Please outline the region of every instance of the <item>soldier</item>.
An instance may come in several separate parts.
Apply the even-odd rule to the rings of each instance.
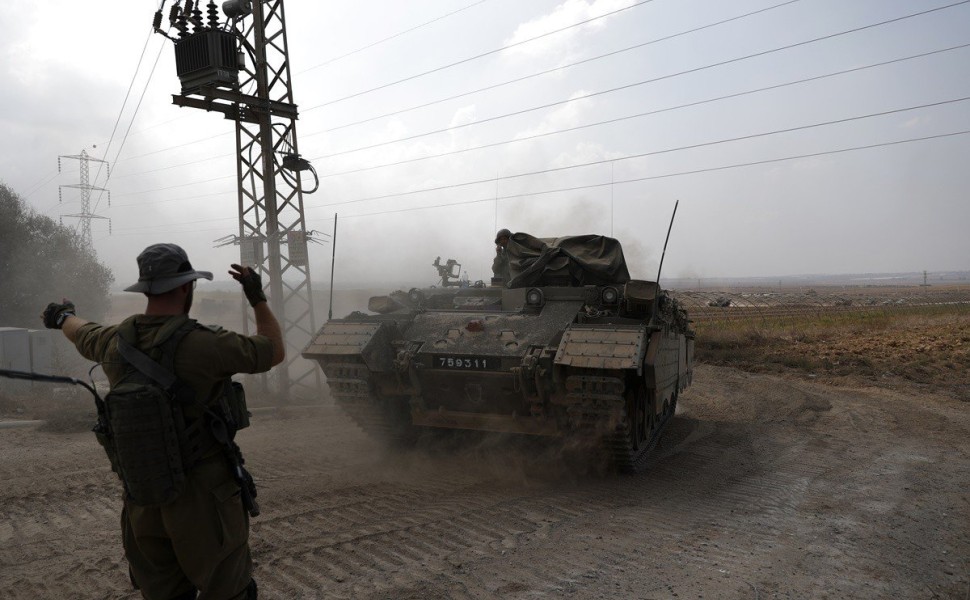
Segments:
[[[248,543],[249,515],[243,505],[256,493],[247,472],[225,452],[226,444],[212,423],[228,412],[225,402],[230,376],[237,373],[262,373],[285,360],[281,328],[266,302],[259,275],[250,268],[233,264],[229,273],[241,286],[254,311],[257,335],[245,336],[215,327],[200,326],[188,317],[197,278],[212,279],[212,273],[194,270],[184,250],[175,244],[154,244],[138,255],[139,280],[125,291],[143,293],[148,298],[145,313],[129,317],[118,325],[104,326],[77,317],[72,302],[50,303],[42,317],[47,328],[59,328],[85,358],[101,364],[112,388],[105,400],[113,429],[124,410],[112,410],[111,395],[138,378],[130,352],[121,357],[118,340],[124,340],[164,367],[167,361],[191,401],[181,403],[179,441],[194,436],[191,448],[180,447],[182,487],[174,500],[156,506],[137,502],[132,492],[138,480],[123,468],[116,468],[116,458],[106,445],[113,467],[126,485],[121,519],[123,544],[133,585],[149,600],[195,599],[212,600],[257,598]],[[142,457],[157,470],[159,463]],[[113,441],[121,443],[116,429]]]
[[[496,249],[496,255],[493,261],[492,269],[494,278],[503,280],[503,283],[507,283],[511,279],[509,258],[506,249],[509,241],[512,235],[511,231],[507,229],[502,229],[497,232],[495,239]]]

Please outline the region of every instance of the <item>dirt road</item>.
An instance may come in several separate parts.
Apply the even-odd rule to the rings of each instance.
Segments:
[[[912,390],[830,387],[803,379],[748,374],[726,368],[700,367],[647,474],[624,477],[587,468],[579,476],[563,466],[548,447],[487,438],[471,449],[438,442],[409,453],[386,456],[332,408],[300,410],[277,416],[260,415],[239,437],[260,487],[263,515],[254,521],[252,539],[261,598],[296,598],[961,598],[970,592],[970,403],[947,397],[917,397]],[[0,430],[0,596],[7,599],[70,598],[137,598],[130,590],[118,533],[119,491],[91,434]]]

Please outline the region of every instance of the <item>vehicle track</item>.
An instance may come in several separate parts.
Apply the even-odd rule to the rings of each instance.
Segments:
[[[262,598],[455,598],[669,598],[932,597],[963,597],[970,568],[970,504],[963,475],[970,464],[970,421],[963,403],[943,398],[914,398],[885,390],[831,388],[813,383],[701,366],[642,475],[617,475],[597,465],[561,459],[553,446],[485,436],[465,445],[430,441],[409,452],[384,453],[332,406],[260,416],[238,438],[260,487],[261,516],[253,521],[251,540]],[[6,430],[0,434],[0,473],[10,475],[13,485],[0,487],[0,587],[4,598],[138,598],[129,586],[118,533],[119,489],[91,435]]]

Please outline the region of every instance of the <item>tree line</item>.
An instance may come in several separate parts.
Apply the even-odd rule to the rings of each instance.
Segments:
[[[67,298],[76,303],[87,319],[102,321],[109,307],[109,288],[115,279],[110,270],[99,261],[94,250],[84,244],[73,228],[64,226],[46,216],[39,214],[27,205],[25,200],[7,185],[0,183],[0,327],[41,328],[40,315],[47,303]]]

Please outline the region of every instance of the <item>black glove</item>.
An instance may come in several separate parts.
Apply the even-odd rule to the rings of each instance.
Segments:
[[[50,303],[44,311],[42,315],[42,319],[45,326],[50,329],[61,329],[64,321],[67,317],[76,315],[75,306],[71,301],[65,299],[60,303]]]
[[[230,271],[230,275],[242,285],[244,293],[251,306],[254,307],[261,302],[266,302],[267,298],[263,290],[260,275],[250,268],[234,264],[231,265],[235,272]]]

